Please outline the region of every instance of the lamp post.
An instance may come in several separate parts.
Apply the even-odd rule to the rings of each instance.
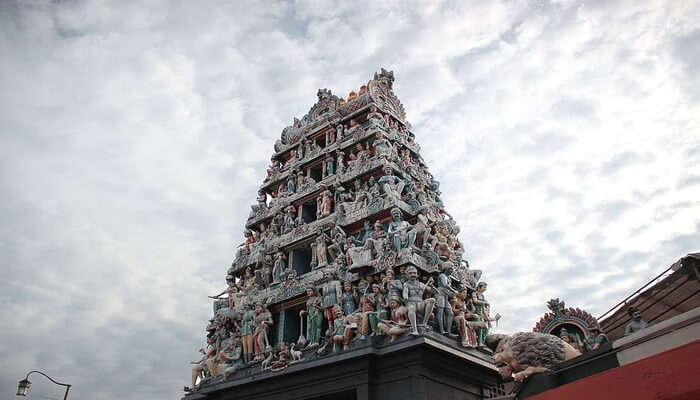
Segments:
[[[16,396],[26,396],[27,393],[32,383],[28,379],[29,375],[33,373],[37,373],[44,376],[54,383],[58,385],[65,386],[66,388],[64,398],[64,400],[67,400],[68,393],[71,386],[70,384],[61,383],[56,381],[44,373],[36,370],[31,370],[26,376],[23,380],[19,381]]]

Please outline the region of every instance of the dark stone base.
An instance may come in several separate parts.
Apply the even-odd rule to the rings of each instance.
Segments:
[[[342,400],[395,399],[399,400],[446,399],[483,399],[505,394],[499,386],[500,378],[488,352],[475,349],[466,349],[455,346],[454,340],[429,332],[424,336],[414,337],[407,335],[395,344],[388,344],[383,340],[370,340],[354,344],[351,349],[294,364],[279,372],[262,371],[259,365],[244,369],[225,381],[219,378],[206,384],[197,392],[186,395],[183,400],[216,399],[257,399]]]

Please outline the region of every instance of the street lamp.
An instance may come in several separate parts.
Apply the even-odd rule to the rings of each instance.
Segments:
[[[31,370],[26,376],[23,380],[19,381],[16,396],[26,396],[27,393],[32,383],[28,379],[29,375],[33,373],[37,373],[44,376],[54,383],[58,385],[65,386],[66,388],[64,398],[64,400],[67,400],[67,396],[71,385],[69,384],[61,383],[56,381],[44,373],[36,370]]]

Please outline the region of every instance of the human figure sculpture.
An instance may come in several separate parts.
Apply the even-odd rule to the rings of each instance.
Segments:
[[[448,243],[448,237],[446,232],[446,228],[443,225],[436,228],[436,232],[433,238],[433,245],[434,249],[440,257],[445,258],[449,258],[452,252]]]
[[[300,315],[302,318],[306,314],[307,328],[307,333],[308,347],[310,348],[317,347],[320,343],[322,324],[322,304],[321,300],[317,295],[316,289],[312,287],[308,287],[306,290],[307,298],[306,305],[306,309],[300,311]]]
[[[253,336],[255,329],[255,321],[256,313],[254,304],[249,303],[245,305],[246,310],[242,316],[241,333],[241,337],[243,348],[244,363],[248,363],[251,362],[253,358],[254,346],[254,341]]]
[[[631,320],[627,325],[625,329],[624,336],[627,336],[635,332],[639,331],[648,327],[647,322],[642,319],[641,313],[639,309],[635,307],[630,307],[627,311],[630,316]]]
[[[461,289],[452,301],[454,316],[462,346],[465,347],[478,347],[478,339],[475,327],[486,327],[485,322],[481,321],[471,321],[476,317],[471,308],[470,310],[471,304],[469,303],[468,290],[466,287]]]
[[[335,174],[335,163],[333,157],[329,154],[328,154],[325,160],[325,162],[326,176],[330,176]]]
[[[405,186],[405,182],[400,177],[393,175],[392,169],[390,165],[385,165],[383,171],[384,175],[380,178],[378,182],[381,186],[382,189],[387,196],[387,198],[395,202],[401,201],[401,195]]]
[[[383,319],[378,322],[378,329],[384,333],[390,336],[390,343],[395,342],[398,338],[400,336],[410,329],[410,325],[408,317],[408,312],[406,307],[402,306],[400,298],[397,296],[392,296],[390,300],[391,319],[389,320]]]
[[[336,224],[330,231],[330,235],[332,243],[328,247],[328,253],[332,260],[335,261],[340,257],[344,257],[345,251],[345,243],[347,235],[341,226]]]
[[[289,177],[287,180],[287,192],[290,193],[295,193],[296,191],[296,182],[295,175],[293,174],[289,176]]]
[[[389,305],[387,301],[387,296],[382,292],[382,288],[380,284],[375,283],[371,285],[372,292],[375,302],[375,306],[376,312],[369,315],[369,322],[372,329],[372,335],[380,335],[383,333],[378,327],[378,322],[389,318]]]
[[[367,163],[369,159],[369,154],[362,143],[357,143],[357,151],[350,156],[352,169],[357,170],[360,166]]]
[[[279,283],[281,279],[281,276],[284,270],[286,270],[286,256],[284,252],[278,250],[276,253],[275,260],[273,264],[273,268],[272,272],[273,278],[273,283]]]
[[[270,229],[271,233],[275,235],[279,235],[280,234],[282,230],[282,226],[284,225],[284,216],[281,212],[277,211],[274,215],[270,224]]]
[[[359,310],[362,316],[360,328],[359,332],[361,340],[365,340],[370,331],[370,325],[372,328],[372,333],[374,333],[376,328],[376,297],[374,291],[368,291],[366,287],[363,294],[360,298],[359,305]],[[369,323],[373,316],[374,318],[374,325]],[[380,285],[374,284],[372,286],[378,289]]]
[[[214,377],[223,375],[225,378],[236,371],[237,367],[235,363],[241,358],[241,348],[239,342],[237,341],[230,340],[226,346],[216,353],[216,356],[208,358],[205,362],[210,373]]]
[[[347,281],[343,283],[342,306],[344,315],[348,316],[356,312],[357,308],[357,303],[358,299],[351,282]]]
[[[403,282],[395,277],[395,271],[391,268],[387,268],[384,280],[382,281],[383,293],[389,298],[395,297],[401,299],[403,291]]]
[[[401,256],[403,249],[413,248],[416,236],[416,232],[408,222],[403,220],[401,209],[395,207],[391,211],[391,222],[389,225],[387,232],[393,243],[398,256]]]
[[[387,160],[391,159],[393,148],[392,143],[383,135],[382,131],[378,131],[376,135],[376,139],[374,145],[375,157]]]
[[[584,350],[584,345],[577,334],[569,334],[567,329],[563,326],[560,330],[559,337],[564,341],[569,344],[580,352],[582,353]]]
[[[334,316],[332,325],[329,322],[329,326],[332,326],[332,338],[334,344],[333,351],[337,352],[342,343],[343,350],[347,350],[352,337],[352,327],[346,320],[344,313],[340,306],[335,306],[333,309]]]
[[[286,213],[284,217],[283,232],[283,233],[287,233],[292,231],[294,229],[296,220],[296,211],[295,206],[291,205],[286,208]]]
[[[345,155],[343,151],[337,150],[335,153],[335,158],[336,160],[335,165],[335,169],[337,174],[343,174],[345,171]]]
[[[332,328],[335,315],[333,309],[335,306],[339,306],[342,295],[341,283],[337,280],[333,279],[333,274],[328,271],[324,271],[324,282],[320,285],[321,301],[321,305],[324,310],[324,316],[328,322],[328,326]]]
[[[257,304],[255,307],[255,319],[254,342],[255,356],[254,361],[261,361],[264,353],[269,350],[270,347],[268,337],[268,329],[274,324],[271,313],[261,304]]]
[[[202,348],[199,349],[203,356],[200,360],[190,362],[190,364],[193,364],[192,370],[192,374],[191,387],[186,387],[185,390],[191,392],[196,391],[200,388],[198,382],[204,379],[205,375],[206,365],[206,360],[210,357],[215,357],[216,351],[212,346],[208,346],[208,350],[207,352]]]
[[[452,335],[451,329],[454,318],[452,307],[449,299],[458,293],[450,286],[450,276],[453,268],[452,263],[446,262],[441,265],[442,269],[438,277],[436,298],[437,312],[437,320],[441,335]]]
[[[317,218],[321,218],[331,214],[333,211],[333,195],[328,188],[322,185],[322,191],[317,200]]]
[[[584,343],[586,352],[595,351],[599,349],[603,345],[609,342],[608,337],[604,334],[599,326],[595,325],[589,328],[589,334]]]
[[[260,210],[265,210],[267,207],[267,197],[266,193],[262,190],[259,190],[257,194],[256,201],[258,202],[258,206]]]
[[[486,326],[484,327],[480,327],[478,333],[478,346],[484,346],[485,342],[490,326],[490,322],[500,320],[500,314],[496,314],[495,318],[491,318],[489,314],[490,310],[490,306],[484,295],[487,288],[487,282],[479,282],[475,291],[472,295],[471,301],[474,306],[475,312],[474,312],[478,320],[485,322]]]
[[[340,141],[343,139],[344,131],[344,126],[342,123],[338,123],[336,126],[336,140]]]
[[[434,298],[423,299],[424,292],[428,287],[433,278],[430,278],[427,284],[418,281],[418,273],[417,268],[411,265],[406,269],[408,280],[403,285],[403,298],[407,305],[409,319],[411,326],[411,335],[419,335],[416,312],[423,312],[424,317],[421,326],[426,327],[436,301]]]
[[[414,228],[416,232],[416,240],[418,245],[422,247],[427,243],[430,235],[431,229],[431,222],[427,216],[427,212],[425,207],[418,208],[418,214],[416,218],[416,223],[414,224]]]
[[[312,257],[311,266],[314,268],[320,268],[328,265],[328,261],[327,242],[331,241],[326,233],[319,229],[316,234],[316,238],[312,245]]]

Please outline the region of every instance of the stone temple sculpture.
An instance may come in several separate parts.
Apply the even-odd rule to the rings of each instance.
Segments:
[[[402,105],[392,90],[394,73],[382,69],[366,84],[343,100],[326,89],[318,90],[317,101],[306,114],[282,130],[261,185],[244,227],[246,241],[239,246],[230,269],[221,272],[227,277],[227,289],[215,297],[202,360],[195,362],[188,393],[226,379],[261,373],[276,373],[291,365],[346,352],[363,345],[390,346],[429,334],[455,349],[485,347],[490,324],[500,316],[490,316],[490,306],[484,296],[485,282],[479,282],[481,271],[471,270],[464,256],[464,247],[458,238],[459,229],[440,199],[439,185],[426,166]]]

